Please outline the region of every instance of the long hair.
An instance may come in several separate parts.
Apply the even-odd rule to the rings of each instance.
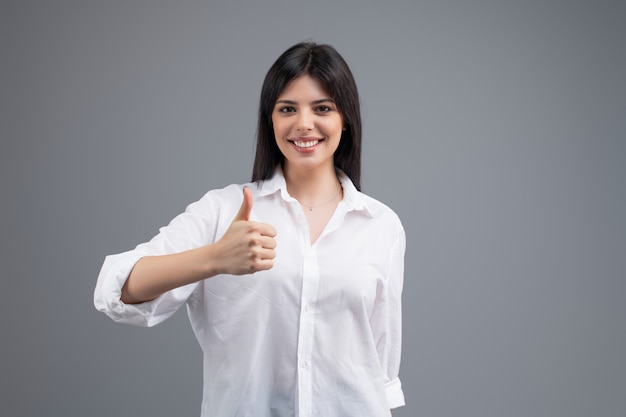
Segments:
[[[271,178],[277,165],[284,163],[284,157],[277,146],[273,130],[272,115],[278,97],[289,82],[298,77],[306,74],[318,81],[334,101],[343,119],[344,127],[337,150],[334,155],[334,165],[346,173],[358,190],[360,190],[361,150],[361,119],[358,92],[354,78],[347,64],[340,54],[331,45],[320,45],[310,42],[303,42],[295,45],[286,50],[276,61],[269,70],[265,78],[261,92],[258,119],[256,152],[252,177],[252,182]]]

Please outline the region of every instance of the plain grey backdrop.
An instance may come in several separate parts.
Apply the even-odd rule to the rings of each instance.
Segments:
[[[361,93],[364,122],[363,190],[391,206],[402,218],[407,234],[402,377],[407,406],[394,412],[394,417],[536,417],[626,416],[626,168],[626,11],[624,1],[495,0],[361,1],[356,0],[280,1],[4,1],[0,9],[0,99],[2,234],[0,414],[4,416],[199,416],[201,393],[201,354],[183,311],[151,330],[116,324],[93,309],[92,292],[104,256],[126,250],[152,237],[158,229],[208,190],[250,179],[259,91],[266,70],[284,49],[301,40],[334,44],[351,65]]]

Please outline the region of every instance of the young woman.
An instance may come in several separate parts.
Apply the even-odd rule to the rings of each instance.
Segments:
[[[213,190],[187,208],[149,242],[138,245],[135,250],[107,257],[99,275],[94,298],[95,306],[116,321],[151,327],[168,318],[185,303],[193,329],[204,355],[203,417],[237,416],[272,417],[278,416],[321,417],[345,416],[374,417],[389,416],[391,409],[405,404],[399,377],[401,343],[401,306],[405,237],[401,222],[390,208],[360,192],[361,119],[357,89],[348,65],[332,46],[301,42],[285,51],[268,71],[261,92],[256,155],[251,183]]]

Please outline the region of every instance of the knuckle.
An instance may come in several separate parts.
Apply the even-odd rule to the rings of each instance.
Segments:
[[[259,246],[259,238],[255,236],[250,236],[247,241],[248,247],[253,248]]]

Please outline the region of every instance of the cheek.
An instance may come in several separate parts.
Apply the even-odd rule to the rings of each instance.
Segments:
[[[341,136],[343,128],[342,120],[339,116],[339,118],[335,118],[331,119],[325,121],[323,127],[327,134],[331,136],[337,137],[337,138]]]
[[[272,118],[273,131],[276,138],[280,137],[284,135],[286,130],[285,123],[279,119]]]

